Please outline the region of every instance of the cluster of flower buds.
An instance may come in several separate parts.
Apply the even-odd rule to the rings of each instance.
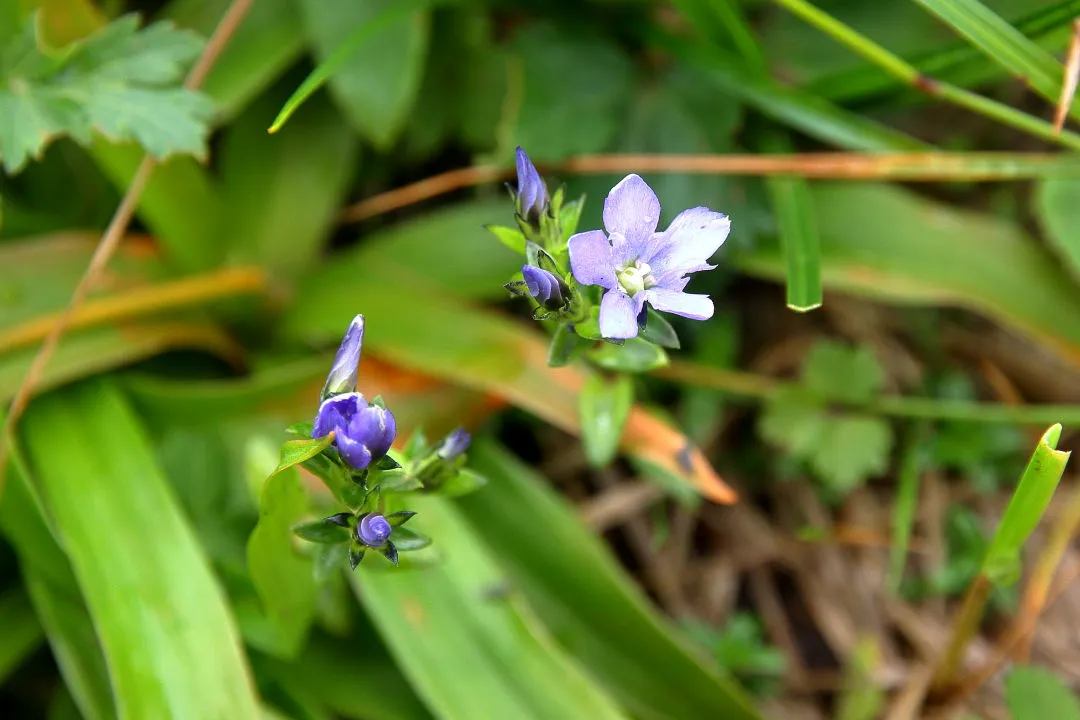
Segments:
[[[678,348],[678,336],[658,311],[704,321],[713,315],[713,303],[707,295],[683,292],[693,273],[714,268],[708,261],[725,241],[731,228],[728,216],[700,206],[679,213],[665,231],[657,231],[662,206],[649,185],[635,173],[627,176],[612,188],[604,202],[603,229],[575,233],[583,199],[564,204],[562,187],[550,196],[545,182],[522,148],[516,149],[517,190],[511,191],[515,201],[518,231],[500,227],[490,228],[503,242],[523,251],[527,259],[519,279],[505,284],[512,294],[533,299],[535,320],[555,320],[560,328],[553,339],[548,361],[557,366],[591,342],[603,341],[619,345],[631,340]]]
[[[290,428],[290,433],[299,438],[298,463],[324,481],[344,510],[297,526],[293,530],[303,539],[336,549],[344,548],[350,565],[354,570],[370,550],[383,556],[395,565],[399,565],[399,552],[421,549],[431,543],[429,538],[403,525],[417,513],[399,508],[409,492],[439,493],[457,495],[483,487],[485,479],[464,466],[471,437],[462,427],[450,432],[437,447],[429,448],[421,431],[415,432],[400,456],[392,449],[397,435],[397,420],[379,396],[369,401],[356,389],[366,318],[357,314],[346,331],[321,394],[320,404],[313,423],[298,423]]]

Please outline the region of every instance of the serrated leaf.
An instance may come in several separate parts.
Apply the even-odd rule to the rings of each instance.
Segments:
[[[158,160],[177,153],[204,157],[212,103],[202,95],[178,85],[184,69],[202,50],[203,41],[193,33],[174,30],[170,23],[157,23],[139,31],[137,16],[129,15],[114,21],[92,35],[58,50],[44,50],[35,16],[26,20],[22,32],[0,58],[0,144],[0,159],[8,173],[18,172],[30,158],[37,158],[51,141],[66,134],[82,144],[89,144],[95,131],[115,141],[135,140]]]
[[[1080,720],[1080,703],[1063,680],[1048,669],[1030,666],[1015,667],[1005,680],[1005,701],[1014,720]]]
[[[868,477],[882,473],[887,469],[893,440],[891,428],[887,421],[877,417],[850,415],[851,416],[828,417],[822,424],[819,439],[809,458],[809,465],[816,475],[834,491],[845,493],[860,485]]]
[[[858,404],[872,400],[884,383],[884,371],[874,355],[868,348],[851,346],[831,340],[823,340],[815,343],[804,362],[802,376],[806,386],[826,399]]]
[[[768,401],[758,420],[758,431],[763,440],[773,445],[783,448],[799,459],[808,457],[820,439],[825,418],[824,409],[819,400],[803,388],[792,386],[781,390]]]

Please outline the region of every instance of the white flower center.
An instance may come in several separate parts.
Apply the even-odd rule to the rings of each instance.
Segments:
[[[655,286],[656,282],[652,275],[652,268],[646,263],[634,261],[616,270],[617,279],[621,287],[631,296],[641,291]]]

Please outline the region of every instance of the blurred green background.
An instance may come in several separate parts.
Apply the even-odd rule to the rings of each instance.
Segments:
[[[1053,131],[1079,1],[1029,0],[671,0],[254,0],[0,0],[0,409],[10,405],[148,151],[157,159],[122,242],[79,309],[9,438],[0,505],[0,705],[5,717],[412,719],[706,718],[1080,718],[1071,687],[1080,683],[1074,538],[1080,517],[1070,473],[1052,499],[1065,457],[1039,438],[1058,421],[1071,448],[1080,408],[1080,134]],[[668,365],[635,380],[636,400],[615,463],[594,468],[581,448],[578,394],[593,368],[548,368],[544,332],[502,287],[523,262],[483,228],[514,223],[507,189],[515,147],[523,146],[552,187],[587,199],[580,229],[599,228],[603,196],[625,174],[638,171],[660,196],[666,222],[699,203],[731,216],[732,236],[690,290],[711,294],[718,310],[709,323],[672,319],[683,343]],[[298,470],[265,487],[287,424],[310,419],[340,336],[355,313],[368,318],[360,390],[385,396],[404,437],[420,426],[432,437],[463,423],[475,434],[469,462],[491,482],[464,499],[423,498],[412,526],[434,538],[435,564],[398,571],[367,561],[356,573],[319,566],[288,529],[315,512],[316,484]],[[180,85],[224,17],[222,44],[196,94]],[[290,97],[304,100],[276,133],[266,132]],[[1035,446],[1040,446],[1010,515],[1002,515]],[[680,468],[688,440],[709,460]],[[961,668],[943,678],[949,647],[960,647]],[[725,483],[740,495],[735,505],[716,504]]]

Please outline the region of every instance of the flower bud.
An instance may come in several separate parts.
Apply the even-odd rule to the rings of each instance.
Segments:
[[[534,225],[538,222],[540,215],[548,209],[549,199],[546,187],[537,170],[523,150],[519,146],[516,151],[517,189],[517,199],[518,211],[520,215]]]
[[[396,435],[396,424],[393,414],[387,409],[374,405],[369,405],[361,393],[351,392],[329,397],[321,405],[314,423],[312,438],[324,437],[331,432],[335,432],[334,444],[341,456],[350,467],[361,471],[387,454]]]
[[[539,304],[549,310],[555,310],[560,308],[564,305],[566,296],[569,292],[562,280],[552,273],[548,271],[532,265],[525,265],[522,269],[522,273],[529,295],[537,300]]]
[[[357,525],[356,532],[358,540],[365,545],[376,548],[386,545],[392,530],[390,522],[383,515],[376,513],[370,513],[363,516]]]
[[[456,459],[467,450],[471,441],[471,435],[462,428],[459,427],[452,432],[444,439],[442,444],[436,452],[443,460],[449,462]]]
[[[357,314],[352,321],[346,332],[335,357],[333,365],[329,373],[321,395],[323,399],[336,395],[354,392],[357,386],[358,376],[358,366],[360,359],[365,323],[365,316]]]

